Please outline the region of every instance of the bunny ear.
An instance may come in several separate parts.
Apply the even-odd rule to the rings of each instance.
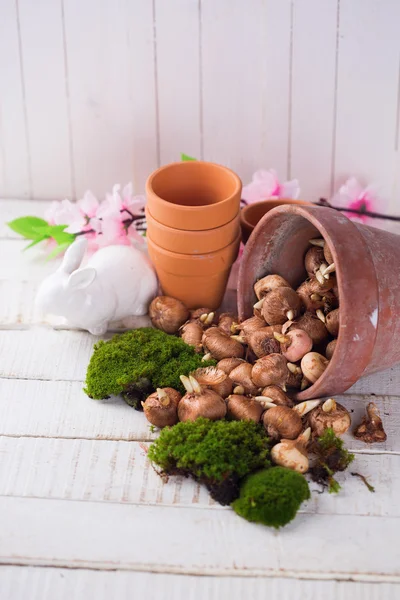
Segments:
[[[65,253],[63,261],[60,268],[67,273],[71,273],[77,269],[80,265],[85,253],[87,246],[87,241],[85,237],[80,237],[73,242],[68,248]]]
[[[68,279],[67,284],[67,289],[74,290],[83,289],[89,286],[94,280],[96,276],[96,270],[92,267],[86,267],[81,269],[78,269],[71,274]]]

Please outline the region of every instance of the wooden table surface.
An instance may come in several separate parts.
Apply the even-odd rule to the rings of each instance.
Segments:
[[[377,491],[371,494],[360,480],[348,473],[338,476],[343,488],[338,495],[314,493],[294,522],[279,532],[244,521],[227,508],[215,504],[201,486],[177,478],[164,485],[147,462],[146,448],[154,437],[145,418],[120,400],[92,401],[81,390],[95,338],[86,332],[55,329],[40,321],[33,307],[34,294],[41,279],[54,269],[57,261],[45,262],[39,251],[21,252],[25,244],[2,223],[20,215],[44,215],[45,202],[0,201],[0,600],[77,599],[98,600],[138,598],[145,599],[284,599],[364,600],[400,598],[400,367],[361,380],[339,400],[351,411],[355,423],[359,422],[367,402],[373,398],[381,411],[388,437],[386,443],[368,446],[346,435],[347,446],[357,455],[351,470],[364,474]]]

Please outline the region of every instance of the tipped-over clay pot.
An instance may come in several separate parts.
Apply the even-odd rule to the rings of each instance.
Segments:
[[[295,288],[307,277],[304,267],[304,257],[310,239],[322,236],[329,245],[334,259],[338,284],[340,308],[340,324],[338,340],[334,354],[325,372],[315,383],[305,390],[296,394],[297,401],[339,394],[351,387],[361,376],[386,369],[400,361],[400,236],[352,222],[342,214],[330,208],[316,207],[303,207],[286,205],[272,210],[259,222],[245,247],[240,268],[238,290],[238,305],[239,317],[243,319],[252,315],[252,307],[256,299],[253,288],[254,281],[267,274],[278,273],[290,282]]]
[[[239,210],[241,192],[242,186],[240,178],[231,170],[221,165],[202,161],[188,161],[169,164],[160,168],[151,174],[146,183],[147,206],[153,218],[164,225],[178,229],[198,231],[217,228],[231,221],[235,218]]]

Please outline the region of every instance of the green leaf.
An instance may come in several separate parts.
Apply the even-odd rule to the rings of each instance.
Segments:
[[[182,153],[181,154],[181,161],[196,161],[197,159],[186,154]]]
[[[43,219],[33,216],[27,216],[18,218],[6,224],[14,231],[25,238],[34,240],[37,239],[39,232],[36,230],[39,228],[48,227],[48,223]]]
[[[56,257],[69,247],[68,246],[73,242],[71,241],[60,244],[49,253],[46,258],[46,261],[51,260],[51,259]]]
[[[73,242],[76,236],[73,234],[65,232],[64,230],[66,226],[53,226],[53,227],[49,233],[50,237],[54,238],[57,242],[59,244],[67,243],[69,244]],[[55,228],[58,227],[58,229]]]

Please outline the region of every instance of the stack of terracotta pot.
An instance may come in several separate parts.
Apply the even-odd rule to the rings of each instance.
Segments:
[[[160,168],[149,177],[146,184],[147,205],[146,209],[148,250],[158,276],[164,294],[181,300],[189,308],[207,307],[211,309],[218,308],[223,298],[231,267],[237,256],[241,239],[239,213],[241,190],[241,182],[238,176],[229,169],[216,164],[199,161],[191,161],[170,164]]]

